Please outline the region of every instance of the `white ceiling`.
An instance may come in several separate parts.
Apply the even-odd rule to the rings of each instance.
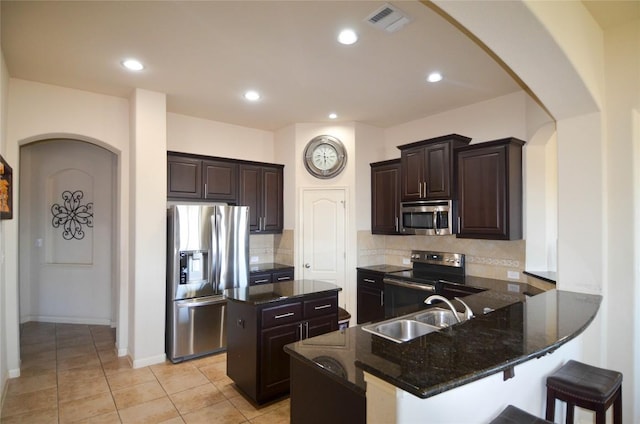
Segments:
[[[391,34],[373,27],[364,20],[385,3],[380,1],[89,1],[13,1],[1,0],[1,43],[9,73],[13,77],[128,98],[134,87],[166,93],[168,111],[255,128],[274,130],[299,122],[329,122],[328,112],[337,112],[339,121],[358,121],[383,128],[516,91],[521,88],[493,59],[458,30],[429,8],[417,1],[392,1],[412,19],[403,29]],[[336,43],[338,30],[349,26],[359,32],[360,40],[350,47]],[[135,74],[124,70],[119,62],[126,57],[136,57],[145,63],[147,69]],[[247,103],[241,95],[248,88],[259,90],[263,97],[258,103]],[[433,69],[444,73],[444,80],[437,84],[426,83],[425,78]]]

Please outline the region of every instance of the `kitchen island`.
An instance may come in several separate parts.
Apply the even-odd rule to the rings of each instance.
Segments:
[[[464,298],[477,315],[472,319],[404,343],[395,343],[364,331],[360,326],[287,345],[284,349],[292,356],[292,367],[310,367],[332,381],[366,397],[366,422],[371,423],[386,423],[425,422],[488,422],[508,404],[514,404],[539,416],[543,416],[544,378],[577,352],[575,343],[598,313],[601,296],[553,290],[531,296],[491,289]],[[334,359],[341,367],[328,367],[315,358],[321,357]],[[292,389],[291,398],[292,423],[295,416],[297,394]],[[292,374],[292,388],[296,387],[296,376]]]
[[[249,399],[260,405],[289,393],[289,357],[282,348],[286,344],[334,331],[338,329],[338,292],[342,289],[334,284],[313,280],[295,280],[269,284],[264,284],[227,290],[223,293],[227,300],[227,374]]]

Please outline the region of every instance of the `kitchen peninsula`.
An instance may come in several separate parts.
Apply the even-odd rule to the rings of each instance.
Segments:
[[[304,383],[297,375],[297,369],[325,377],[326,381],[366,401],[366,418],[367,423],[458,422],[488,422],[509,403],[543,417],[544,378],[577,352],[575,345],[596,315],[601,303],[601,296],[555,290],[551,290],[531,296],[499,290],[497,282],[493,288],[464,298],[476,314],[474,318],[404,343],[395,343],[364,331],[359,326],[297,342],[284,347],[292,358],[291,395],[291,422],[303,422],[295,417],[308,417],[307,402],[302,409],[299,403],[309,399]],[[317,406],[314,410],[315,415],[322,413]],[[323,396],[316,390],[316,399]],[[308,422],[321,422],[319,418]],[[327,405],[319,401],[326,410]]]
[[[227,374],[245,394],[256,403],[261,404],[289,393],[289,358],[283,349],[284,345],[337,330],[338,326],[338,293],[342,288],[330,283],[313,280],[295,280],[269,284],[262,284],[226,290],[224,294],[227,300]]]

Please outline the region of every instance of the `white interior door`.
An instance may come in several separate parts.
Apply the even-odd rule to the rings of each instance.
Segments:
[[[99,324],[113,324],[115,316],[113,311],[114,295],[112,255],[115,156],[109,151],[88,143],[71,140],[53,140],[31,144],[21,149],[20,244],[20,309],[21,321],[36,321]]]
[[[345,265],[346,261],[346,242],[345,225],[346,217],[345,196],[345,189],[304,189],[302,195],[303,204],[301,221],[302,232],[301,237],[303,278],[319,280],[330,282],[340,286],[342,290],[339,295],[339,305],[345,307],[347,301]]]

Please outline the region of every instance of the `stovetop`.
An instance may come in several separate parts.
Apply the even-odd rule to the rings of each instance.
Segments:
[[[441,280],[460,284],[464,284],[465,280],[465,259],[463,254],[445,252],[423,251],[412,251],[411,258],[414,267],[410,270],[398,271],[385,274],[385,278],[392,278],[419,283],[432,284]]]

